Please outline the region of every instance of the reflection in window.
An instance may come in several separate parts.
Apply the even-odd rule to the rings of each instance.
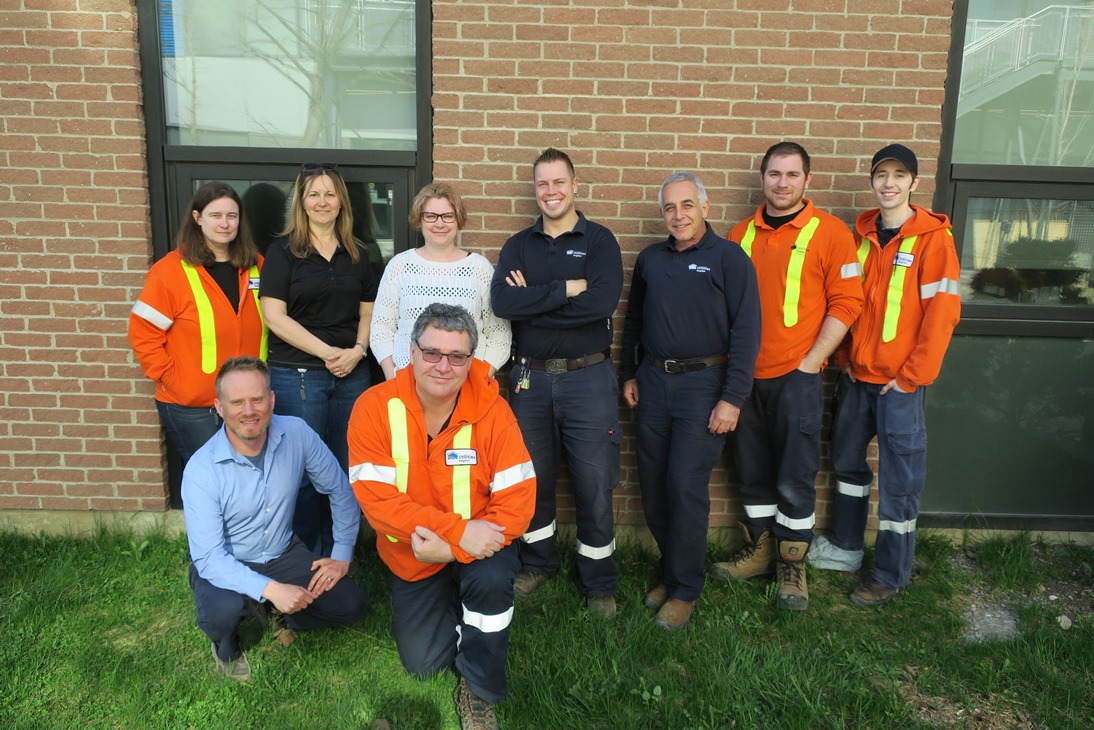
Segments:
[[[1094,7],[1074,1],[1067,4],[1043,0],[970,0],[963,55],[953,157],[955,163],[1086,167],[1094,161],[1094,67]]]
[[[169,144],[183,145],[408,150],[416,149],[415,0],[223,0],[214,3],[195,0],[159,0],[160,30]]]
[[[1089,305],[1094,303],[1094,201],[993,198],[971,198],[965,223],[962,259],[962,277],[965,300],[976,303],[1012,303],[1054,305]]]

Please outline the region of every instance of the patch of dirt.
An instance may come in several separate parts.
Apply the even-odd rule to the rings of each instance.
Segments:
[[[934,726],[943,728],[958,727],[979,730],[1033,730],[1040,727],[1032,724],[1022,707],[993,693],[985,697],[972,698],[971,704],[961,704],[949,698],[924,694],[917,685],[915,668],[907,667],[904,671],[904,678],[899,684],[903,700],[915,707],[919,718]]]

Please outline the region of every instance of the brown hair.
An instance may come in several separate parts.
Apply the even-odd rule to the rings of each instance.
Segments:
[[[228,245],[229,260],[232,266],[238,269],[249,268],[257,263],[259,254],[252,240],[243,212],[243,205],[239,195],[230,185],[216,180],[205,184],[196,191],[188,206],[175,239],[176,246],[184,262],[194,266],[204,266],[215,262],[215,256],[207,245],[200,225],[194,218],[195,211],[200,216],[206,207],[213,202],[226,197],[236,203],[239,213],[238,226],[236,236]]]
[[[428,184],[421,189],[412,202],[408,216],[409,225],[415,230],[421,230],[421,218],[427,203],[433,199],[443,199],[450,203],[456,215],[457,226],[461,229],[465,227],[467,219],[466,208],[460,196],[451,185],[442,182]]]
[[[309,222],[304,205],[304,198],[311,183],[319,177],[325,176],[330,179],[340,203],[340,209],[335,222],[335,233],[355,264],[360,260],[360,244],[353,235],[353,216],[347,187],[344,180],[334,165],[324,163],[317,165],[310,164],[303,166],[294,183],[289,215],[288,227],[282,234],[288,237],[290,251],[297,258],[307,258],[311,245],[311,238]]]
[[[533,164],[533,174],[538,165],[544,163],[550,163],[558,161],[563,161],[566,165],[570,173],[571,177],[575,177],[576,175],[574,166],[569,156],[564,152],[552,147],[544,150],[537,158]]]
[[[266,363],[259,358],[252,356],[239,356],[225,361],[221,366],[215,378],[215,390],[219,399],[221,395],[221,383],[229,373],[251,371],[257,372],[264,378],[268,390],[271,390],[269,369]]]

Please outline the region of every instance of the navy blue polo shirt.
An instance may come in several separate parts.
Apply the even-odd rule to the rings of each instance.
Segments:
[[[491,285],[491,304],[496,316],[512,321],[513,340],[519,354],[536,359],[577,358],[610,348],[613,339],[612,316],[622,293],[623,275],[620,247],[614,235],[606,227],[588,220],[578,211],[578,221],[572,230],[553,239],[543,231],[542,215],[530,227],[509,238],[502,248]],[[565,281],[571,279],[586,279],[587,290],[569,300],[565,293]],[[526,287],[509,286],[505,280],[511,270],[519,270],[527,283]]]
[[[634,378],[640,361],[637,349],[640,344],[646,355],[661,359],[688,359],[728,354],[729,362],[721,399],[739,408],[750,395],[761,334],[760,303],[754,266],[741,247],[716,235],[708,223],[704,236],[694,245],[682,251],[676,250],[674,238],[648,246],[638,255],[632,279],[623,333],[622,376],[624,381]]]

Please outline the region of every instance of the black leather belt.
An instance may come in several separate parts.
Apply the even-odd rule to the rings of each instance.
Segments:
[[[555,358],[544,360],[539,360],[521,356],[520,363],[532,369],[545,371],[551,374],[559,374],[595,365],[610,358],[610,350],[600,352],[573,359]]]
[[[647,355],[646,362],[659,369],[663,369],[665,373],[676,374],[702,370],[706,368],[724,364],[728,362],[728,355],[722,355],[699,358],[683,359],[658,359]]]

